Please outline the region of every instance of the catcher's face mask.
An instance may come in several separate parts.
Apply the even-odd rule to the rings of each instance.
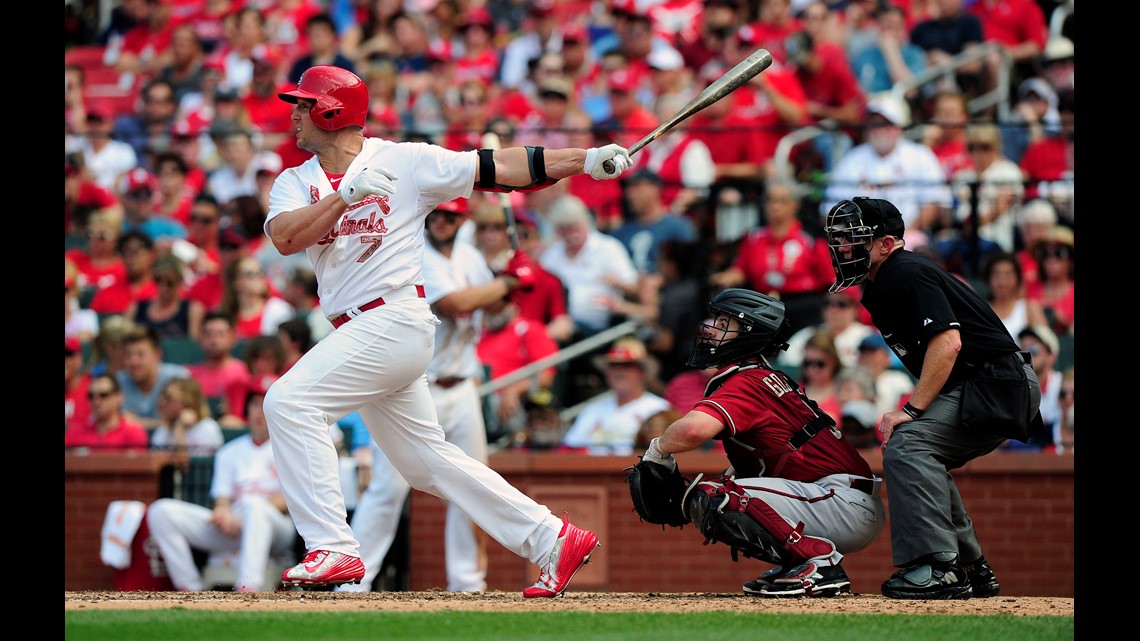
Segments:
[[[873,240],[873,228],[865,223],[862,212],[858,205],[849,200],[844,200],[833,207],[828,214],[824,229],[831,255],[833,269],[837,280],[828,290],[832,293],[840,292],[860,283],[868,276],[871,265],[871,247]]]

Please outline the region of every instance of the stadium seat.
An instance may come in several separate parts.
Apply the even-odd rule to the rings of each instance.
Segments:
[[[77,66],[83,68],[85,73],[92,68],[104,67],[103,59],[107,48],[103,45],[83,45],[73,47],[65,51],[65,66]]]

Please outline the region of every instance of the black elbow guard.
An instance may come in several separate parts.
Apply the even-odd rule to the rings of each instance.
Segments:
[[[493,158],[493,150],[484,148],[477,150],[479,161],[479,169],[480,179],[475,184],[475,188],[480,191],[501,192],[522,191],[526,192],[539,190],[556,183],[558,179],[551,179],[546,173],[544,155],[544,147],[538,146],[526,146],[528,165],[531,181],[528,185],[520,186],[503,185],[496,182],[495,164]]]

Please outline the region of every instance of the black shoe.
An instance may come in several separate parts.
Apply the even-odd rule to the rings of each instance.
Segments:
[[[760,595],[763,587],[770,585],[776,579],[782,576],[786,572],[782,566],[775,566],[764,573],[756,579],[745,583],[743,587],[744,593],[752,595]]]
[[[794,567],[781,577],[775,579],[760,589],[759,596],[766,597],[831,597],[850,592],[850,580],[841,566],[825,564],[809,561]]]
[[[928,555],[918,560],[915,565],[896,571],[881,587],[881,592],[885,597],[901,599],[928,599],[933,600],[970,599],[973,593],[970,582],[960,563],[957,554],[945,552]]]
[[[983,555],[973,562],[964,564],[963,567],[973,591],[973,598],[985,598],[999,596],[1000,588],[993,571]]]

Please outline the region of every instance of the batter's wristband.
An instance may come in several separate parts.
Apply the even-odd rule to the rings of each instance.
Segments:
[[[914,407],[911,403],[907,402],[901,409],[913,419],[917,419],[921,417],[925,411]]]

